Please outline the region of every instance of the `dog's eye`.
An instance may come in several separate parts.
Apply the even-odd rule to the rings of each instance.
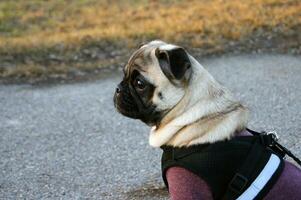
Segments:
[[[134,82],[135,87],[139,89],[139,90],[143,90],[145,88],[145,84],[141,79],[137,78]]]

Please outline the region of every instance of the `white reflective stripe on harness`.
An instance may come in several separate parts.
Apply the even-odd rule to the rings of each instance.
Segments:
[[[280,164],[280,160],[276,155],[272,154],[271,155],[267,163],[261,172],[258,176],[253,182],[245,191],[245,192],[238,197],[237,200],[250,200],[254,199],[257,195],[264,187],[271,178],[279,166]]]

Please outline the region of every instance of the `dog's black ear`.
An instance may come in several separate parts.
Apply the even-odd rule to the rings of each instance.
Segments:
[[[157,48],[155,53],[162,71],[169,80],[175,84],[178,84],[183,81],[188,81],[190,77],[191,73],[191,63],[189,59],[188,55],[184,49],[180,47],[176,47],[176,48],[166,50],[162,50],[158,48]]]

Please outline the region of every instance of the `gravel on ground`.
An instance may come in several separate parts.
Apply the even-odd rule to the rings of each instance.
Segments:
[[[99,80],[83,83],[51,85],[0,85],[0,199],[151,199],[168,199],[168,194],[164,188],[160,170],[160,158],[161,150],[152,148],[148,144],[148,127],[138,121],[125,118],[116,112],[112,104],[113,93],[116,85],[121,78],[121,72],[114,72]],[[293,151],[297,156],[301,157],[301,130],[300,126],[301,116],[301,57],[297,56],[273,54],[275,55],[246,55],[226,56],[211,58],[199,58],[200,62],[212,73],[214,77],[229,88],[251,111],[251,117],[249,127],[258,130],[276,130],[280,135],[282,143]]]

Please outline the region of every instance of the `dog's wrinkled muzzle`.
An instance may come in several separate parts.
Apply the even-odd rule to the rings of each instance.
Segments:
[[[118,111],[122,114],[128,117],[136,119],[139,119],[146,123],[146,124],[153,125],[157,123],[159,118],[160,118],[160,113],[156,111],[156,107],[153,105],[145,105],[144,103],[134,88],[130,85],[129,85],[124,81],[122,81],[117,87],[115,92],[114,99],[114,104]]]
[[[137,119],[139,117],[139,113],[137,105],[134,100],[130,92],[130,90],[123,80],[117,87],[115,91],[114,98],[114,105],[117,110],[122,114],[129,117]]]

